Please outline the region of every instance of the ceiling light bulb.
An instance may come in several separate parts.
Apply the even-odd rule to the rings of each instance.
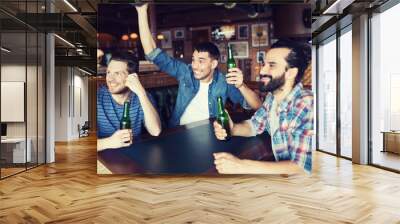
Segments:
[[[131,39],[137,39],[138,37],[139,36],[135,33],[131,33],[130,36]]]
[[[158,40],[164,40],[164,35],[162,34],[158,34],[157,37]]]
[[[120,38],[125,41],[129,40],[129,36],[125,34],[126,35],[124,35]]]

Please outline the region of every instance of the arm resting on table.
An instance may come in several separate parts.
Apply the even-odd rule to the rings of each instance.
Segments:
[[[97,151],[102,151],[108,148],[110,148],[109,144],[107,144],[111,141],[109,139],[112,137],[107,137],[109,138],[98,139],[97,142]]]
[[[234,124],[232,129],[231,134],[234,136],[251,137],[256,135],[255,131],[254,131],[250,120],[245,120],[247,121],[242,121],[244,122]]]
[[[295,163],[291,161],[284,161],[272,162],[264,161],[246,160],[242,160],[243,169],[242,172],[244,174],[293,174],[302,173],[303,169]]]

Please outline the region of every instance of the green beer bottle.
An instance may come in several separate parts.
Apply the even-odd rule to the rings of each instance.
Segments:
[[[130,104],[130,102],[129,101],[125,101],[124,104],[123,115],[120,123],[120,127],[121,131],[123,129],[131,129],[131,122],[129,114]]]
[[[220,95],[217,99],[218,105],[218,111],[217,118],[216,118],[218,123],[226,130],[227,135],[225,139],[225,140],[229,140],[231,136],[230,128],[229,123],[229,119],[228,115],[224,109],[223,101],[221,96]]]
[[[227,64],[227,68],[228,70],[232,68],[236,68],[237,67],[235,61],[234,57],[233,56],[232,49],[228,44],[228,53]]]

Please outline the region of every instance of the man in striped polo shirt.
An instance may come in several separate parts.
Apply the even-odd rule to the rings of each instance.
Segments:
[[[97,119],[98,139],[97,150],[100,151],[105,149],[126,147],[131,145],[133,141],[133,136],[138,137],[141,133],[143,123],[148,133],[154,136],[158,136],[161,131],[161,125],[159,116],[154,106],[154,102],[146,92],[144,88],[141,84],[136,73],[138,65],[137,60],[132,60],[133,56],[122,53],[113,55],[107,67],[106,78],[106,82],[107,86],[103,85],[98,88],[97,95]],[[131,122],[131,129],[119,130],[120,122],[123,112],[124,102],[130,100],[130,106],[129,111]]]

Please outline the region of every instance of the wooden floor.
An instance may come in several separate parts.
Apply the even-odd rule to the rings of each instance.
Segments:
[[[28,164],[26,168],[24,164],[18,164],[18,167],[13,167],[1,168],[1,178],[4,178],[24,171],[27,169],[31,169],[37,166],[37,164]]]
[[[0,181],[0,223],[146,223],[316,223],[400,223],[400,175],[368,166],[354,165],[349,161],[318,152],[314,153],[314,170],[312,176],[300,175],[287,177],[277,176],[235,176],[213,177],[179,177],[97,176],[96,171],[96,142],[94,138],[84,138],[83,140],[66,144],[57,144],[56,156],[57,160],[54,164],[42,166]]]
[[[26,170],[25,166],[24,168],[1,168],[1,176],[2,178],[18,173]]]

